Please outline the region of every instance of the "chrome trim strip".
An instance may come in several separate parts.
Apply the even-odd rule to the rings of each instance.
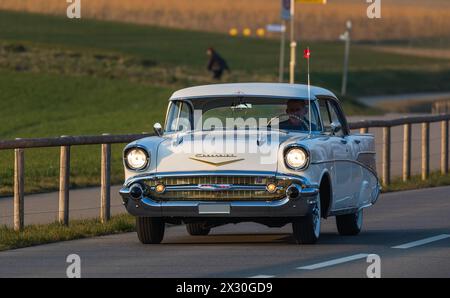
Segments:
[[[358,212],[363,209],[373,206],[373,203],[369,203],[357,208],[346,208],[338,209],[331,211],[330,216],[342,215],[346,214],[350,214]]]
[[[154,207],[195,207],[201,204],[222,204],[226,203],[231,205],[229,206],[244,207],[279,207],[286,204],[291,200],[287,197],[283,198],[279,200],[271,201],[226,201],[228,202],[220,201],[200,201],[196,200],[190,201],[161,201],[157,202],[147,197],[141,198],[141,202],[149,206]],[[304,188],[300,190],[300,194],[299,199],[316,195],[320,192],[318,188]],[[129,190],[125,188],[120,189],[120,194],[125,195],[125,196],[129,195]]]
[[[229,187],[225,188],[219,188],[221,187],[213,188],[215,187],[207,188],[202,188],[201,185],[184,185],[180,186],[166,186],[166,192],[171,191],[192,191],[196,190],[205,191],[223,191],[242,190],[253,191],[251,190],[258,191],[266,191],[266,185],[230,185]],[[155,187],[153,187],[149,188],[153,191],[155,190]]]
[[[376,152],[374,151],[361,151],[357,153],[359,154],[357,155],[364,154],[376,154]]]
[[[289,198],[284,198],[279,200],[273,201],[231,201],[227,202],[221,201],[207,201],[209,202],[201,201],[170,201],[156,202],[148,198],[144,198],[140,201],[145,204],[149,206],[156,207],[196,207],[200,204],[228,204],[232,207],[279,207],[284,205],[289,202]]]
[[[311,164],[318,164],[336,162],[349,162],[357,164],[361,166],[371,172],[377,179],[379,182],[379,178],[377,172],[372,169],[366,165],[362,163],[355,160],[347,159],[337,159],[335,160],[324,160],[311,162]]]
[[[369,203],[367,204],[362,206],[358,208],[358,211],[362,210],[362,209],[370,207],[374,204],[373,203]]]
[[[130,188],[124,187],[119,190],[119,194],[123,196],[129,196],[130,194]]]
[[[275,95],[253,94],[241,94],[235,93],[237,94],[215,94],[209,95],[195,96],[181,97],[169,98],[169,101],[176,101],[180,100],[185,101],[191,101],[196,99],[215,98],[231,98],[235,97],[252,98],[275,99],[292,99],[299,100],[308,101],[308,98],[295,96],[279,96]],[[311,96],[310,101],[313,102],[317,100],[316,96],[312,93]]]
[[[301,189],[300,193],[300,197],[305,196],[313,196],[318,194],[319,192],[319,187],[317,186],[312,186],[314,187],[309,187]]]
[[[151,173],[143,175],[138,175],[131,177],[127,179],[124,185],[126,186],[130,185],[135,182],[142,180],[155,180],[164,178],[168,177],[209,176],[258,176],[271,178],[285,180],[297,180],[308,187],[319,187],[316,185],[312,185],[305,177],[296,175],[279,173],[275,172],[255,171],[193,171],[191,172],[171,172]]]

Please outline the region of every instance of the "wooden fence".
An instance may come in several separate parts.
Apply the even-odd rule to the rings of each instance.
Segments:
[[[433,102],[432,107],[432,114],[450,114],[450,99],[446,99],[448,100],[441,100]]]
[[[430,172],[430,123],[441,122],[441,174],[448,174],[449,148],[449,137],[448,139],[450,114],[444,114],[442,115],[408,117],[390,120],[366,120],[350,123],[350,129],[360,129],[360,133],[368,133],[370,128],[380,127],[383,131],[383,139],[381,180],[384,185],[390,184],[391,180],[391,128],[397,126],[403,126],[403,154],[402,175],[403,181],[407,181],[411,176],[411,146],[412,142],[411,133],[412,124],[420,124],[422,128],[421,131],[421,175],[423,180],[428,179]]]
[[[64,136],[57,138],[20,139],[0,141],[0,150],[14,149],[15,155],[14,186],[14,230],[21,230],[24,226],[24,178],[25,148],[60,147],[60,177],[58,218],[60,223],[68,225],[69,221],[69,185],[70,163],[70,150],[72,146],[89,145],[101,145],[101,200],[100,217],[102,222],[108,221],[110,217],[110,200],[111,150],[111,144],[128,143],[144,137],[150,136],[152,134],[131,134],[125,135],[78,136],[76,137]],[[421,156],[422,164],[422,179],[427,179],[430,172],[430,153],[429,146],[430,123],[441,122],[441,173],[445,175],[448,171],[448,156],[449,142],[448,138],[450,114],[438,115],[402,118],[391,120],[366,120],[349,123],[350,129],[359,129],[361,133],[368,133],[370,128],[379,127],[383,129],[383,142],[381,180],[385,186],[391,182],[391,128],[397,126],[404,126],[403,155],[403,180],[407,181],[411,175],[411,125],[416,124],[422,124],[422,152]]]
[[[101,145],[101,200],[100,217],[102,222],[108,221],[110,217],[110,198],[111,154],[111,144],[115,144],[128,143],[144,137],[150,136],[151,134],[110,135],[109,135],[106,134],[101,136],[80,136],[74,137],[64,136],[56,138],[18,139],[14,140],[0,141],[0,150],[14,149],[15,157],[14,182],[14,230],[22,230],[24,226],[24,185],[25,181],[24,177],[25,149],[30,148],[60,147],[60,175],[59,198],[59,206],[58,219],[61,224],[68,225],[69,221],[69,194],[70,160],[70,152],[71,146],[88,145]]]

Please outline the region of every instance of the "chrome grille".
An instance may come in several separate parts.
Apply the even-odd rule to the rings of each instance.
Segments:
[[[167,177],[145,181],[145,183],[150,189],[148,194],[154,199],[163,201],[172,200],[182,201],[185,200],[208,201],[233,201],[237,200],[252,201],[268,201],[282,199],[285,195],[286,181],[282,180],[278,181],[273,177],[251,176],[190,176],[188,177]],[[208,190],[169,190],[170,186],[190,186],[207,185],[210,184],[220,185],[221,184],[237,186],[252,186],[259,187],[260,190],[234,189],[216,190],[212,191]],[[261,190],[261,186],[267,185],[269,183],[276,183],[280,188],[274,193],[270,193],[265,190]],[[157,193],[152,189],[159,184],[165,184],[166,190],[163,194]]]

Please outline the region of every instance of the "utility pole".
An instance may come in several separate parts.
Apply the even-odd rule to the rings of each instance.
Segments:
[[[280,50],[279,70],[279,81],[281,84],[284,80],[284,70],[285,54],[285,50],[286,30],[286,22],[283,18],[282,22],[282,26]]]
[[[295,17],[294,19],[295,11],[295,0],[291,0],[290,7],[291,13],[290,26],[290,41],[291,39],[290,46],[291,51],[290,60],[290,83],[294,85],[295,79],[295,75],[296,55],[296,47],[297,45],[295,41],[294,26],[295,28]]]
[[[346,24],[346,32],[340,36],[341,40],[345,41],[345,49],[344,62],[343,73],[342,84],[341,95],[344,96],[346,95],[347,91],[348,72],[349,64],[350,45],[351,39],[351,34],[352,24],[351,20],[348,20]]]

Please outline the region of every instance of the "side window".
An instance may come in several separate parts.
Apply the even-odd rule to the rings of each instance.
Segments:
[[[180,109],[181,102],[171,102],[170,105],[169,112],[167,118],[167,124],[166,131],[168,132],[172,132],[176,131],[176,128],[177,120]]]
[[[182,131],[191,130],[191,110],[190,105],[186,103],[181,101],[172,102],[170,108],[167,121],[167,125],[166,130],[170,132]]]
[[[182,102],[179,117],[178,126],[178,130],[183,131],[188,131],[192,129],[191,126],[191,107],[186,102]]]
[[[331,121],[330,119],[330,115],[327,102],[327,101],[322,99],[320,100],[319,101],[319,105],[320,113],[323,125],[324,130],[327,132],[331,131],[330,130]]]
[[[344,134],[343,129],[343,124],[339,116],[338,107],[337,109],[336,104],[331,101],[328,101],[328,106],[330,114],[331,122],[337,125],[341,125],[341,129],[336,135],[342,136]]]

